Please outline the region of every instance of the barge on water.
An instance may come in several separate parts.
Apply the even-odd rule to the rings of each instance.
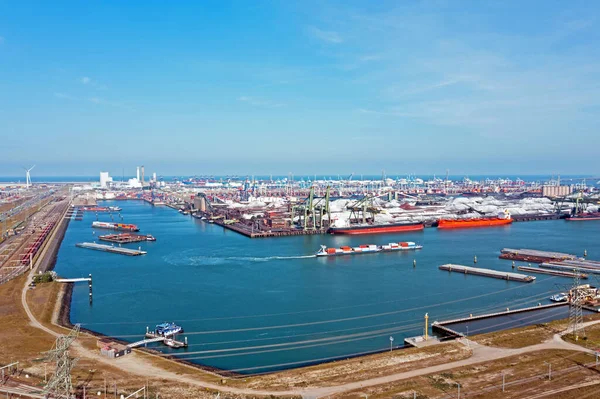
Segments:
[[[536,277],[527,275],[509,272],[504,272],[490,269],[470,267],[461,265],[451,264],[440,265],[438,269],[452,272],[456,272],[466,274],[470,274],[494,278],[506,280],[511,281],[524,282],[529,283],[535,281]]]
[[[517,249],[505,248],[501,250],[500,259],[524,261],[534,263],[540,263],[552,261],[556,261],[573,260],[577,259],[576,255],[557,252],[544,251],[528,249]]]
[[[333,256],[352,255],[385,252],[405,251],[422,249],[422,246],[412,242],[401,242],[397,243],[391,243],[383,245],[361,245],[358,247],[343,246],[339,248],[329,248],[323,245],[322,245],[320,249],[316,254],[317,257]]]
[[[118,234],[111,234],[99,236],[99,240],[105,241],[122,244],[130,243],[134,243],[146,241],[156,241],[156,238],[151,235],[145,235],[129,233],[122,233]]]
[[[92,228],[97,228],[117,230],[126,231],[131,231],[135,232],[139,231],[138,225],[121,223],[107,222],[94,221],[92,224]]]
[[[77,247],[113,253],[131,256],[137,256],[146,254],[147,252],[140,249],[137,250],[109,245],[100,244],[87,242],[82,242],[84,243],[79,243],[75,244]]]
[[[439,220],[438,225],[438,229],[456,229],[480,227],[488,227],[510,225],[513,221],[509,212],[505,212],[496,217],[477,218],[465,219],[443,219]]]
[[[522,266],[518,266],[517,269],[521,271],[539,274],[551,275],[555,276],[572,278],[576,276],[576,273],[568,271],[552,270],[545,269],[532,267]],[[588,274],[578,274],[580,279],[588,279]]]

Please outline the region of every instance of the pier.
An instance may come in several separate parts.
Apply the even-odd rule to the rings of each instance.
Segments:
[[[506,280],[510,281],[525,282],[533,282],[536,278],[532,276],[521,274],[509,272],[503,272],[490,269],[480,268],[451,264],[440,265],[438,269],[452,272],[456,272],[466,274],[470,274]]]
[[[523,266],[519,266],[516,268],[520,271],[541,274],[550,275],[564,277],[573,278],[576,274],[572,272],[564,271],[552,270],[548,270],[539,268]],[[588,279],[588,274],[579,274],[580,279]]]
[[[557,252],[544,251],[528,249],[515,249],[505,248],[501,250],[500,259],[524,261],[534,263],[541,263],[551,261],[576,260],[576,255]]]
[[[146,254],[147,252],[140,249],[136,250],[127,248],[117,247],[109,245],[100,244],[87,242],[77,243],[76,245],[77,247],[107,252],[125,255],[130,256],[137,256]]]

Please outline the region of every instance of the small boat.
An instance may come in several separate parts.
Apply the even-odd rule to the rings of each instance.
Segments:
[[[164,336],[166,337],[175,335],[183,332],[183,328],[180,326],[172,322],[167,322],[156,325],[155,330],[155,334],[157,335]]]
[[[117,206],[109,206],[108,209],[113,212],[118,212],[122,210],[123,209]]]
[[[146,241],[156,241],[156,238],[153,236],[149,234],[147,235],[146,236]]]
[[[568,294],[564,293],[561,293],[553,295],[550,298],[551,301],[556,302],[567,302],[569,297],[568,298]]]

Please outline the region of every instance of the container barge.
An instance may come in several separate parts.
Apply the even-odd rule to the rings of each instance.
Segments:
[[[132,231],[136,232],[140,230],[139,229],[137,225],[131,224],[119,223],[94,221],[92,224],[93,229],[94,228],[99,228],[117,230],[128,231]]]
[[[99,240],[122,244],[131,243],[141,242],[146,241],[156,241],[156,238],[151,235],[144,235],[129,233],[122,233],[120,234],[111,234],[99,236]]]
[[[505,212],[496,217],[488,218],[455,219],[443,219],[439,220],[438,225],[438,229],[456,229],[463,228],[486,227],[509,225],[513,222],[510,214],[505,211]]]
[[[489,269],[472,267],[453,264],[447,264],[439,266],[439,269],[451,272],[456,272],[466,274],[470,274],[506,280],[512,281],[525,282],[529,283],[535,281],[536,277],[527,275],[509,272],[505,272]]]
[[[339,248],[329,248],[323,245],[322,245],[320,249],[315,255],[319,257],[332,256],[353,255],[373,253],[384,252],[390,252],[422,249],[422,246],[412,242],[401,242],[399,243],[391,243],[383,245],[361,245],[358,247],[343,246]]]
[[[424,229],[424,224],[421,222],[404,222],[400,223],[376,224],[364,224],[352,225],[344,227],[331,227],[328,229],[328,233],[333,234],[358,235],[363,234],[378,234],[391,233],[410,232],[419,231]]]

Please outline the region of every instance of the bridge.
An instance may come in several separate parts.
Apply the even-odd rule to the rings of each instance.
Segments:
[[[138,341],[127,345],[127,347],[132,348],[133,348],[148,344],[149,343],[157,342],[161,342],[165,340],[165,337],[157,337],[155,338],[151,338]]]

